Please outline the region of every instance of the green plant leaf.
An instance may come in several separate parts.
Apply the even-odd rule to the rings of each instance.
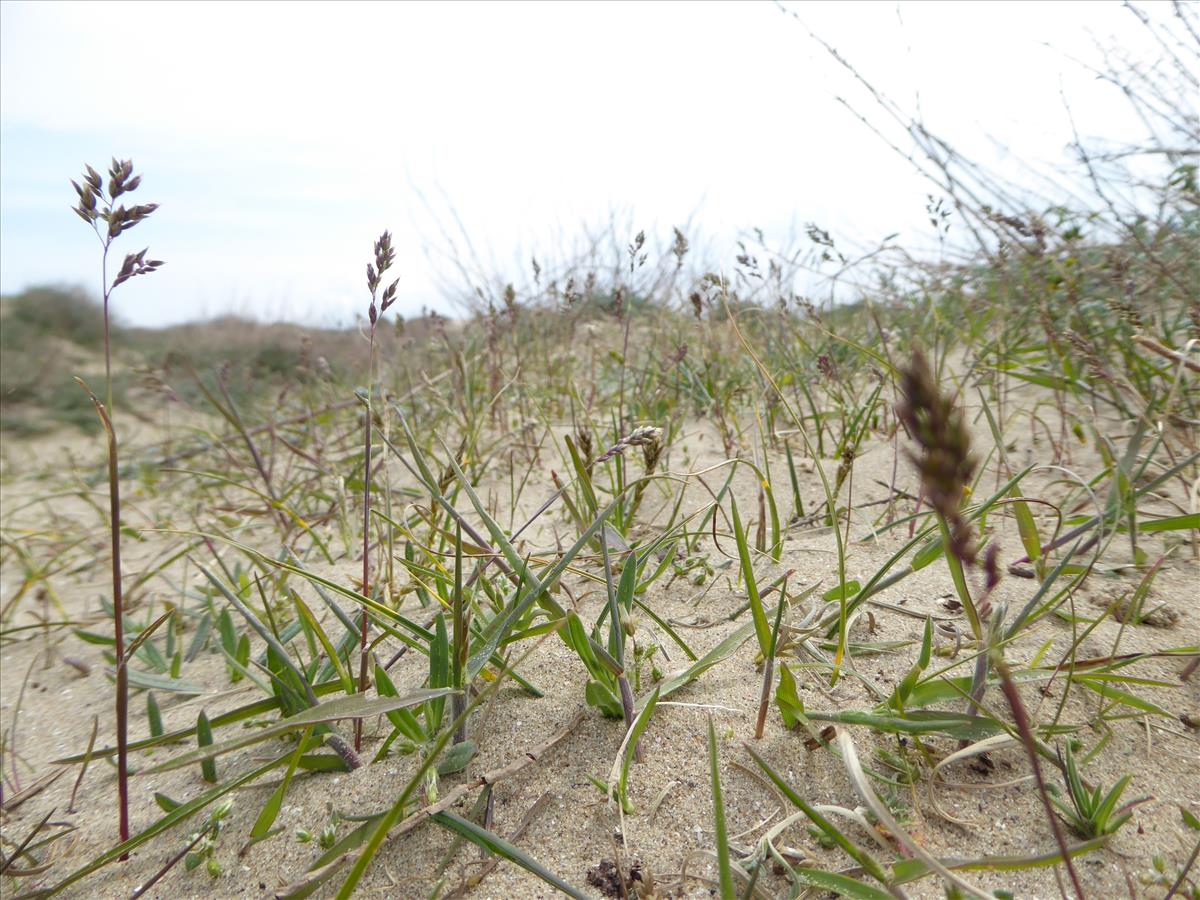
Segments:
[[[1200,831],[1200,819],[1195,815],[1181,805],[1180,810],[1182,820],[1187,827],[1196,831]]]
[[[1077,677],[1075,681],[1105,698],[1139,711],[1168,718],[1173,718],[1172,714],[1160,706],[1133,694],[1114,687],[1107,683],[1099,683],[1085,677]]]
[[[1193,513],[1184,515],[1147,520],[1139,520],[1138,525],[1138,531],[1145,533],[1152,533],[1176,530],[1193,530],[1200,529],[1200,513]]]
[[[291,753],[287,753],[236,778],[210,789],[192,800],[176,807],[147,829],[104,853],[56,884],[44,894],[40,895],[47,898],[56,895],[102,867],[128,853],[184,820],[226,794],[262,776],[288,759]]]
[[[706,671],[734,654],[755,631],[755,622],[750,622],[740,627],[687,669],[670,676],[658,687],[660,699],[668,696],[693,681]],[[793,598],[793,602],[809,595],[815,589],[815,585]],[[640,709],[649,699],[648,693],[636,702],[635,707]],[[766,615],[774,616],[776,609],[772,608]]]
[[[255,842],[265,839],[270,832],[278,815],[291,780],[312,735],[312,726],[309,726],[301,737],[290,759],[282,781],[265,804],[250,832],[250,841]]]
[[[804,867],[794,867],[792,870],[801,881],[810,886],[826,891],[835,892],[838,896],[850,898],[854,900],[894,900],[894,896],[886,891],[845,875]]]
[[[806,715],[811,720],[865,726],[879,732],[902,734],[926,734],[941,733],[960,740],[977,741],[1004,731],[1003,727],[993,719],[950,712],[923,710],[908,710],[902,716],[896,715],[889,716],[854,710],[836,712],[807,711]]]
[[[826,602],[831,602],[849,599],[859,593],[861,589],[861,584],[856,580],[851,580],[842,585],[836,586],[825,592],[822,596]]]
[[[719,762],[715,729],[711,716],[708,717],[708,750],[715,829],[715,839],[719,879],[719,888],[721,900],[735,900],[729,851],[726,820],[720,781]]]
[[[292,591],[292,597],[293,603],[301,619],[316,637],[325,651],[327,659],[331,662],[347,695],[355,693],[356,687],[349,673],[325,631],[320,625],[313,614],[298,593]]]
[[[743,580],[745,584],[754,628],[761,652],[765,656],[770,653],[771,637],[771,628],[760,597],[745,532],[741,522],[736,501],[731,495],[730,504],[732,523],[740,561]]]
[[[798,694],[797,683],[795,678],[786,663],[780,663],[780,679],[776,689],[775,699],[787,729],[794,729],[799,726],[804,719],[804,705]]]
[[[332,722],[345,719],[364,718],[385,714],[390,711],[415,706],[434,698],[455,693],[449,688],[417,690],[399,698],[383,697],[369,700],[360,694],[336,698],[307,709],[264,728],[256,730],[224,742],[195,750],[164,762],[147,770],[147,774],[168,771],[223,754],[312,725]]]
[[[656,690],[633,722],[625,747],[621,764],[618,783],[618,794],[623,805],[632,806],[628,801],[627,787],[630,768],[635,755],[635,750],[642,735],[648,725],[658,701],[658,691]]]
[[[474,742],[467,740],[453,745],[438,762],[436,769],[438,775],[443,776],[454,774],[460,772],[466,768],[479,751]]]
[[[501,857],[519,866],[568,896],[580,900],[588,900],[588,896],[551,872],[526,853],[499,836],[481,826],[451,812],[447,811],[434,814],[431,819],[456,834],[475,844],[486,851]]]

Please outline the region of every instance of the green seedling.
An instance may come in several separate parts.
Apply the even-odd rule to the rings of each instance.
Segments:
[[[1099,784],[1089,790],[1084,783],[1070,743],[1066,743],[1065,752],[1060,751],[1067,791],[1065,801],[1057,792],[1052,790],[1052,801],[1074,831],[1085,839],[1104,837],[1115,833],[1132,818],[1133,808],[1152,799],[1146,796],[1120,805],[1120,798],[1132,780],[1130,775],[1122,776],[1107,792]]]

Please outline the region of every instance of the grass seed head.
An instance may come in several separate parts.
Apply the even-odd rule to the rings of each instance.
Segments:
[[[976,560],[977,549],[972,531],[961,511],[967,488],[972,481],[977,462],[970,450],[970,441],[961,410],[955,406],[953,398],[943,395],[924,355],[915,350],[910,365],[901,372],[901,398],[896,407],[898,416],[921,449],[920,454],[909,454],[920,474],[923,491],[932,506],[946,520],[951,536],[951,550],[963,563],[970,564]]]

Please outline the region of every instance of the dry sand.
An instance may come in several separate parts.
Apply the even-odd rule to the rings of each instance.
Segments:
[[[588,878],[606,859],[636,864],[665,897],[714,896],[713,817],[706,751],[707,717],[717,724],[727,816],[734,846],[750,849],[763,830],[794,811],[762,783],[742,744],[749,740],[810,803],[861,806],[835,754],[805,748],[805,734],[787,731],[773,704],[763,740],[752,741],[761,680],[753,638],[736,654],[660,704],[643,741],[644,762],[633,767],[630,795],[638,813],[622,818],[587,778],[605,778],[621,743],[622,727],[583,704],[584,669],[562,642],[552,636],[532,656],[522,672],[546,693],[537,701],[506,685],[493,710],[473,722],[481,753],[463,773],[440,779],[442,796],[540,745],[582,711],[581,723],[545,755],[495,786],[494,831],[509,835],[540,796],[547,797],[516,844],[590,896],[604,896]],[[281,776],[278,771],[238,793],[217,853],[225,874],[216,879],[178,865],[147,894],[151,897],[269,897],[301,877],[322,850],[293,836],[298,828],[318,834],[332,813],[358,816],[387,808],[415,765],[413,757],[393,757],[347,774],[297,775],[277,821],[283,833],[240,854],[254,819]],[[1178,719],[1146,716],[1114,722],[1110,742],[1085,774],[1103,785],[1133,774],[1127,797],[1152,795],[1107,848],[1078,861],[1079,871],[1093,897],[1143,895],[1139,880],[1160,853],[1174,873],[1196,840],[1180,827],[1179,805],[1200,811],[1200,738]],[[83,751],[96,716],[99,747],[113,743],[112,686],[97,648],[63,630],[18,632],[0,651],[0,714],[8,750],[19,755],[22,788],[58,770],[51,760]],[[103,449],[93,440],[52,440],[4,447],[3,522],[7,536],[38,545],[47,536],[83,541],[50,581],[68,619],[104,629],[97,598],[107,593],[107,536],[99,512],[71,495],[25,504],[63,489],[72,472],[99,472]],[[927,773],[902,797],[910,833],[932,854],[956,857],[1050,853],[1055,845],[1020,748],[991,752],[989,766],[955,763],[935,785]],[[45,815],[76,830],[55,846],[50,871],[20,880],[23,888],[52,883],[116,843],[115,772],[107,763],[93,762],[69,807],[77,766],[2,818],[6,853]],[[1200,644],[1199,571],[1191,545],[1177,548],[1155,583],[1152,596],[1176,614],[1164,627],[1126,626],[1110,618],[1083,640],[1080,658],[1105,656],[1120,633],[1121,653]],[[859,641],[919,641],[926,614],[967,628],[961,613],[946,608],[954,588],[940,562],[885,591],[852,633]],[[645,598],[701,655],[746,620],[727,620],[745,601],[733,588],[735,566],[717,572],[708,590],[663,578]],[[895,448],[882,442],[868,447],[856,463],[848,577],[865,581],[904,543],[907,528],[869,537],[891,480]],[[360,886],[360,896],[426,897],[434,887],[434,868],[452,841],[448,833],[428,822],[403,837],[390,839]],[[220,655],[205,651],[183,673],[205,692],[182,700],[159,693],[167,728],[191,726],[201,708],[212,715],[258,698],[245,681],[231,688]],[[66,893],[73,897],[126,897],[183,847],[202,816],[138,849],[126,863],[113,863]],[[760,580],[794,568],[790,589],[837,582],[833,532],[809,525],[790,530],[780,564],[761,564]],[[1181,685],[1182,660],[1158,658],[1126,671],[1175,686],[1130,688],[1175,714],[1200,718],[1200,674]],[[160,818],[155,791],[185,801],[206,789],[197,767],[131,779],[133,832]],[[857,678],[845,677],[831,690],[821,674],[800,668],[801,695],[809,710],[868,709],[876,702]],[[146,530],[187,509],[164,475],[156,497],[132,482],[126,486],[128,524]],[[1012,873],[966,872],[965,878],[987,891],[1004,887],[1023,899],[1059,896],[1052,869]],[[723,458],[720,442],[707,426],[691,425],[670,449],[670,470],[694,472]],[[1047,643],[1046,661],[1058,661],[1073,641],[1071,625],[1048,615],[1009,649],[1009,659],[1023,663]],[[467,895],[480,898],[548,897],[555,891],[511,864],[503,863]],[[1130,569],[1091,577],[1073,599],[1080,615],[1093,617],[1102,603],[1134,586],[1142,575]],[[914,649],[854,658],[856,673],[886,695],[912,662]],[[1090,749],[1103,736],[1093,726],[1100,698],[1073,689],[1062,716]],[[846,857],[820,848],[801,823],[786,830],[779,842],[823,867],[845,866]],[[159,537],[124,541],[130,580],[163,552]],[[173,598],[183,580],[198,586],[196,569],[178,562],[141,597]],[[446,870],[447,893],[481,870],[479,850],[466,845]],[[552,490],[549,472],[558,454],[546,452],[521,500],[529,512]],[[1045,692],[1024,692],[1035,721],[1048,719],[1062,699],[1061,678]],[[851,727],[849,732],[868,766],[878,746],[900,752],[898,739]],[[1019,608],[1037,588],[1034,581],[1006,576],[994,598]],[[219,759],[221,779],[246,770],[269,751],[262,745]],[[683,653],[642,616],[636,637],[667,647],[670,671],[684,666]],[[421,685],[425,661],[409,656],[392,673],[401,691]],[[585,623],[595,619],[600,592],[577,580],[569,583]],[[6,608],[23,579],[22,566],[10,555],[4,565],[0,603]],[[1023,552],[1008,521],[993,519],[1005,564]],[[6,627],[33,624],[44,607],[28,597]],[[146,735],[145,696],[133,695],[130,736]],[[736,490],[743,511],[758,508],[752,478],[739,476]],[[786,896],[784,880],[769,872],[757,883],[762,896]],[[368,760],[388,731],[386,721],[366,723]],[[329,574],[351,584],[360,564],[347,556]],[[821,489],[814,474],[801,486],[807,508],[818,507]],[[931,878],[910,888],[913,897],[943,897],[941,886]],[[137,769],[181,751],[167,748],[133,759]],[[897,487],[916,493],[915,477],[902,462]],[[705,543],[714,565],[735,551],[730,539],[718,550]],[[1026,487],[1058,493],[1047,472]],[[553,547],[545,528],[526,549]],[[61,661],[65,655],[89,664],[87,675]],[[571,527],[554,513],[552,523],[569,540]],[[343,876],[337,876],[316,896],[332,896]],[[102,510],[106,488],[97,482],[92,496]],[[1046,446],[1021,446],[1015,452],[1045,455]],[[932,739],[937,750],[954,750],[951,740]],[[994,690],[985,701],[1003,709],[1003,698]],[[476,792],[456,811],[466,816]],[[1147,541],[1152,559],[1163,541]]]

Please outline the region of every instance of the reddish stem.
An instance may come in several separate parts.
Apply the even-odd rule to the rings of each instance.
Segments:
[[[369,573],[369,545],[372,421],[371,397],[372,381],[369,373],[367,390],[366,419],[364,433],[363,544],[362,555],[362,594],[366,597],[370,596]],[[361,616],[359,690],[365,694],[368,684],[368,664],[367,643],[369,624],[368,609],[364,606]],[[362,734],[362,720],[358,718],[355,722],[355,752],[361,752]],[[368,373],[373,369],[373,359],[375,326],[373,323],[370,330]]]

